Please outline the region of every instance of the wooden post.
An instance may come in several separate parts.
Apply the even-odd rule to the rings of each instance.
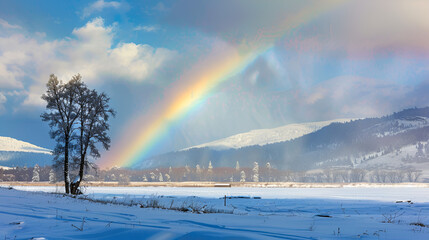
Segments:
[[[224,197],[224,206],[226,206],[226,194]]]

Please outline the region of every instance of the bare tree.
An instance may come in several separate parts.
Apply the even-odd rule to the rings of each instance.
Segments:
[[[366,173],[365,170],[361,169],[352,169],[350,173],[350,182],[363,182],[365,178]]]
[[[405,174],[406,173],[401,170],[394,170],[386,172],[387,176],[387,180],[388,179],[390,183],[395,183],[402,182],[404,178]]]
[[[110,116],[114,116],[115,112],[109,106],[109,99],[104,93],[98,94],[95,90],[91,90],[83,83],[82,78],[79,74],[72,77],[70,81],[65,84],[58,80],[56,76],[52,74],[47,84],[47,92],[41,96],[47,103],[46,110],[41,116],[43,121],[49,122],[51,137],[58,142],[53,152],[55,157],[56,165],[63,168],[65,187],[66,193],[77,194],[80,183],[83,180],[85,167],[89,167],[89,161],[86,160],[88,151],[93,158],[99,158],[100,154],[96,145],[97,143],[101,143],[104,149],[110,148],[110,139],[107,133],[109,129],[108,121]],[[75,157],[75,162],[79,169],[77,178],[70,184],[70,161],[72,154],[76,149],[79,157]]]
[[[375,182],[382,183],[386,183],[387,181],[387,175],[388,175],[386,171],[380,170],[376,169],[378,170],[373,171],[372,174],[372,181]]]
[[[324,169],[323,172],[323,177],[324,177],[326,182],[334,182],[334,175],[335,175],[332,169]]]
[[[56,161],[62,165],[65,185],[65,192],[70,194],[69,156],[69,154],[73,146],[71,142],[75,128],[75,122],[79,116],[80,110],[79,105],[77,103],[78,98],[76,86],[76,83],[81,81],[81,75],[75,75],[68,83],[64,84],[52,73],[47,84],[47,89],[46,93],[42,95],[42,99],[46,101],[46,111],[41,115],[42,121],[48,122],[51,129],[50,134],[51,138],[56,140],[57,144],[53,152]]]
[[[418,171],[412,168],[409,168],[405,170],[406,181],[407,180],[409,182],[417,182],[421,175],[422,174],[421,171]]]
[[[109,105],[109,99],[105,93],[98,94],[95,90],[89,90],[86,85],[80,82],[76,88],[79,95],[78,102],[80,108],[79,119],[79,136],[77,137],[79,156],[78,162],[79,170],[78,176],[71,186],[71,194],[77,194],[80,184],[83,180],[84,170],[91,166],[91,164],[87,158],[88,148],[90,152],[90,155],[94,158],[99,158],[100,154],[96,143],[101,143],[104,149],[108,150],[110,147],[110,138],[107,133],[109,129],[108,121],[111,116],[115,116],[115,112]]]

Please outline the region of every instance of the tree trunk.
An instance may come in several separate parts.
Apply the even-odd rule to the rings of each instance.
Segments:
[[[71,193],[75,195],[78,195],[82,193],[79,191],[79,187],[81,182],[83,179],[84,170],[85,160],[84,162],[85,156],[87,154],[82,154],[81,157],[79,172],[79,177],[76,182],[72,182],[71,185]]]
[[[68,158],[69,154],[69,137],[67,136],[66,135],[65,139],[64,164],[64,175],[65,191],[68,195],[70,192],[70,185],[69,168],[69,162]]]
[[[77,183],[75,184],[77,185],[76,187],[77,189],[80,185],[81,181],[83,181],[84,167],[85,163],[85,159],[87,147],[87,143],[88,145],[89,141],[84,142],[84,132],[85,122],[83,121],[84,117],[83,116],[84,112],[83,111],[84,107],[82,104],[81,109],[81,122],[80,149],[81,158],[79,172],[79,179]]]
[[[81,192],[79,191],[79,187],[82,180],[83,182],[83,177],[85,161],[86,151],[87,147],[86,145],[84,150],[84,144],[83,139],[84,135],[84,131],[83,117],[81,116],[80,144],[80,156],[79,173],[79,177],[76,182],[73,181],[71,185],[71,193],[75,195],[79,195]],[[83,108],[82,106],[81,109]]]

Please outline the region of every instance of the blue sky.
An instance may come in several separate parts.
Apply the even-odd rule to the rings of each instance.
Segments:
[[[254,43],[261,31],[274,29],[301,11],[313,7],[316,1],[226,1],[14,1],[2,0],[0,4],[0,135],[17,138],[40,146],[52,148],[53,144],[48,135],[48,126],[39,119],[44,107],[40,98],[50,73],[54,73],[64,80],[68,80],[73,74],[80,73],[90,86],[105,92],[111,97],[111,104],[119,113],[112,123],[111,133],[113,145],[134,118],[150,113],[165,96],[172,83],[178,81],[183,74],[221,44],[234,48],[245,42]],[[429,88],[429,1],[377,1],[335,1],[334,7],[320,13],[279,37],[270,40],[273,47],[259,56],[241,71],[217,87],[197,109],[176,123],[163,142],[158,145],[154,154],[183,148],[254,129],[275,127],[289,123],[314,121],[348,117],[365,117],[380,116],[409,107],[429,105],[429,98],[426,93]]]

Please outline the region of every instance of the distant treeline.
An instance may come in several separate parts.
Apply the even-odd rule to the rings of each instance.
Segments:
[[[126,185],[130,182],[171,182],[196,181],[237,182],[297,182],[320,183],[340,183],[363,182],[386,183],[414,182],[425,181],[425,179],[421,179],[421,171],[410,168],[398,170],[398,169],[385,170],[379,169],[372,170],[344,168],[331,168],[322,170],[304,171],[279,170],[271,167],[269,163],[262,166],[255,164],[253,168],[229,168],[225,167],[213,168],[203,168],[199,167],[191,168],[187,166],[174,168],[163,168],[147,170],[136,170],[115,168],[108,170],[101,170],[93,169],[85,174],[86,181],[94,181],[115,182]],[[20,181],[29,182],[48,181],[53,183],[63,179],[49,166],[41,167],[37,167],[26,168],[0,169],[0,181]]]

